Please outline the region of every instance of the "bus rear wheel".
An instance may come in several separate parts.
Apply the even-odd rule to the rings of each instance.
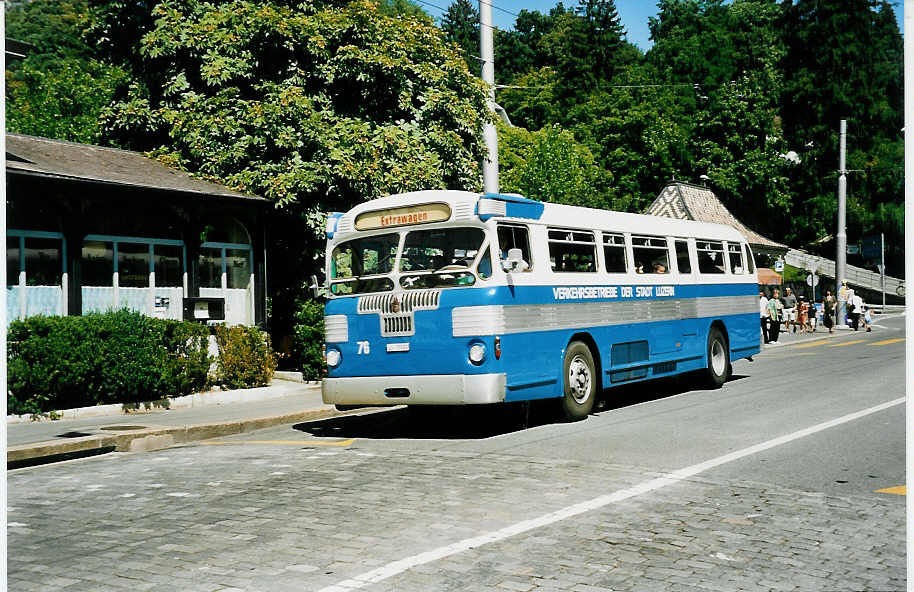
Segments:
[[[570,421],[578,421],[588,417],[593,407],[599,378],[596,374],[593,356],[589,347],[583,342],[573,341],[566,350],[563,366],[564,386],[564,392],[562,400],[562,409],[566,418]]]
[[[720,388],[728,378],[731,368],[729,358],[729,349],[727,341],[722,332],[716,327],[712,327],[709,332],[707,350],[708,365],[705,374],[705,383],[711,388]]]

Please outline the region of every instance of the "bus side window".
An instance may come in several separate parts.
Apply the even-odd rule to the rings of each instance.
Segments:
[[[686,240],[677,239],[675,242],[675,248],[677,260],[677,265],[679,273],[686,274],[692,273],[691,263],[689,254],[688,243]]]
[[[726,262],[724,260],[723,243],[716,241],[699,240],[696,244],[697,248],[699,272],[703,274],[724,274]]]
[[[548,243],[551,267],[554,272],[597,272],[596,244],[593,232],[553,229],[549,228],[548,233]]]
[[[487,242],[481,251],[482,252],[477,265],[477,273],[480,278],[484,280],[490,278],[492,274],[492,268],[489,245]]]
[[[670,271],[668,246],[667,245],[667,239],[662,237],[640,236],[632,236],[632,247],[636,268],[636,273],[651,273],[666,274]]]
[[[752,254],[751,249],[748,244],[743,244],[744,251],[747,267],[748,273],[752,274],[756,272],[753,255]]]
[[[620,234],[603,233],[605,271],[609,273],[625,273],[627,270],[627,266],[624,235]]]
[[[736,243],[728,243],[728,260],[729,268],[733,274],[741,274],[745,273],[745,266],[742,262],[742,249],[740,244]]]
[[[508,251],[513,248],[517,248],[521,250],[523,259],[529,266],[523,271],[530,271],[533,267],[533,263],[530,252],[528,234],[528,230],[526,226],[502,224],[498,224],[497,231],[499,255],[500,260],[507,260]]]

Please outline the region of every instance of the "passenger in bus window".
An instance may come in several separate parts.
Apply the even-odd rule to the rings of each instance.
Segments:
[[[654,264],[653,268],[655,273],[659,274],[663,274],[667,273],[666,268],[666,266],[662,263],[659,262]]]

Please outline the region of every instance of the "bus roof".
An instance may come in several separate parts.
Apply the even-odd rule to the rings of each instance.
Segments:
[[[450,223],[481,220],[477,214],[477,205],[481,199],[541,205],[542,207],[524,209],[521,217],[503,216],[498,219],[532,221],[553,226],[623,232],[635,234],[693,237],[746,242],[746,238],[736,229],[726,225],[589,208],[529,200],[515,194],[482,194],[473,192],[450,190],[427,190],[386,196],[360,204],[344,214],[335,214],[339,219],[335,225],[335,234],[346,235],[354,232],[354,222],[359,214],[380,210],[413,206],[430,203],[446,203],[451,209]],[[527,214],[532,211],[538,214],[534,217]]]

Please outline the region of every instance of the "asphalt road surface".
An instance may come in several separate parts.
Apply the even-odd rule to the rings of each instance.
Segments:
[[[8,472],[9,590],[441,591],[766,590],[904,590],[905,582],[904,435],[904,318],[883,319],[872,333],[849,333],[832,339],[767,349],[754,360],[734,363],[734,377],[720,390],[700,390],[684,379],[607,390],[601,408],[584,422],[557,423],[547,406],[454,410],[436,413],[388,410],[269,430],[150,453],[118,454]]]

